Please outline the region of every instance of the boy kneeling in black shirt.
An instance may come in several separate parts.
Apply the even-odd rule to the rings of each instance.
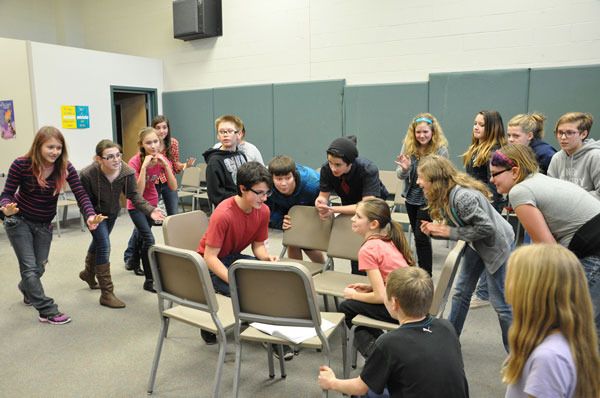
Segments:
[[[461,398],[468,397],[468,384],[465,376],[459,340],[453,327],[448,321],[435,318],[428,314],[433,297],[433,283],[427,272],[417,267],[398,268],[390,274],[387,281],[385,305],[392,316],[400,322],[400,328],[384,334],[377,339],[373,353],[368,358],[360,375],[352,379],[337,379],[333,371],[327,366],[321,366],[318,381],[321,388],[327,390],[335,390],[348,395],[365,395],[369,389],[381,395],[387,386],[391,397],[432,397]]]

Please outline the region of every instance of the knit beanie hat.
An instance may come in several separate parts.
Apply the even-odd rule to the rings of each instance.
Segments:
[[[339,137],[332,142],[327,150],[327,153],[333,156],[341,158],[348,164],[353,163],[358,156],[358,151],[355,144],[352,141],[345,137]]]

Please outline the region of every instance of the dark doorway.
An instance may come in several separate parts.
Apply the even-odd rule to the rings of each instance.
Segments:
[[[153,117],[157,115],[158,111],[157,106],[157,90],[144,88],[122,87],[111,86],[111,93],[113,116],[113,140],[122,146],[124,155],[123,158],[126,162],[138,152],[137,141],[137,134],[144,126],[149,126]]]

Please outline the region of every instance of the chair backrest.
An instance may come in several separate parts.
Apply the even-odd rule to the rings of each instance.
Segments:
[[[438,318],[442,317],[448,298],[458,267],[463,255],[466,245],[465,241],[457,241],[456,245],[449,253],[446,258],[441,270],[440,276],[434,290],[434,295],[430,309],[430,313]]]
[[[292,228],[284,231],[283,234],[282,244],[285,246],[294,246],[308,249],[326,251],[328,247],[332,225],[332,221],[330,218],[326,220],[321,220],[316,208],[312,206],[301,206],[297,205],[292,207],[288,213],[292,221]]]
[[[289,262],[269,262],[243,259],[235,262],[229,269],[229,282],[233,307],[236,320],[242,321],[268,323],[277,325],[313,327],[321,324],[320,313],[317,307],[317,300],[311,275],[306,268],[301,264]]]
[[[397,190],[397,188],[399,181],[397,177],[396,171],[384,170],[379,170],[379,177],[381,181],[390,195],[394,195]]]
[[[198,167],[187,167],[183,170],[183,174],[181,180],[181,184],[182,188],[187,187],[200,188],[201,178],[201,169]]]
[[[405,199],[402,195],[406,181],[398,179],[398,182],[394,196],[394,210],[398,210],[398,208],[405,205]]]
[[[207,164],[205,163],[199,163],[195,166],[200,170],[200,185],[205,185],[206,183],[206,172]]]
[[[155,288],[159,297],[159,304],[162,312],[162,299],[171,301],[177,304],[209,312],[215,314],[218,309],[218,305],[208,268],[203,258],[194,251],[156,244],[149,249],[149,257]]]
[[[353,232],[351,226],[352,222],[351,221],[352,216],[341,214],[334,218],[329,240],[329,244],[327,250],[327,255],[331,258],[341,258],[351,260],[358,260],[358,252],[363,243],[363,237],[358,234]]]
[[[206,215],[203,211],[199,210],[169,216],[165,218],[162,225],[165,244],[173,247],[191,250],[196,250],[202,237],[208,226],[208,219]]]

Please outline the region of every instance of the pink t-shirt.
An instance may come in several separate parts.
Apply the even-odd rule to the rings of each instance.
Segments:
[[[358,258],[359,264],[359,270],[364,271],[375,269],[379,269],[381,273],[384,283],[386,283],[389,273],[398,268],[405,267],[409,267],[403,255],[396,247],[392,241],[385,241],[381,239],[374,238],[366,241],[359,250]]]
[[[148,201],[152,206],[156,207],[158,203],[158,193],[156,189],[155,184],[164,168],[158,163],[154,166],[148,167],[146,170],[146,180],[145,189],[142,195],[146,201]],[[142,165],[140,154],[138,153],[130,159],[128,163],[135,171],[136,182],[139,177],[140,170]],[[127,209],[131,210],[135,209],[131,201],[127,199]]]

